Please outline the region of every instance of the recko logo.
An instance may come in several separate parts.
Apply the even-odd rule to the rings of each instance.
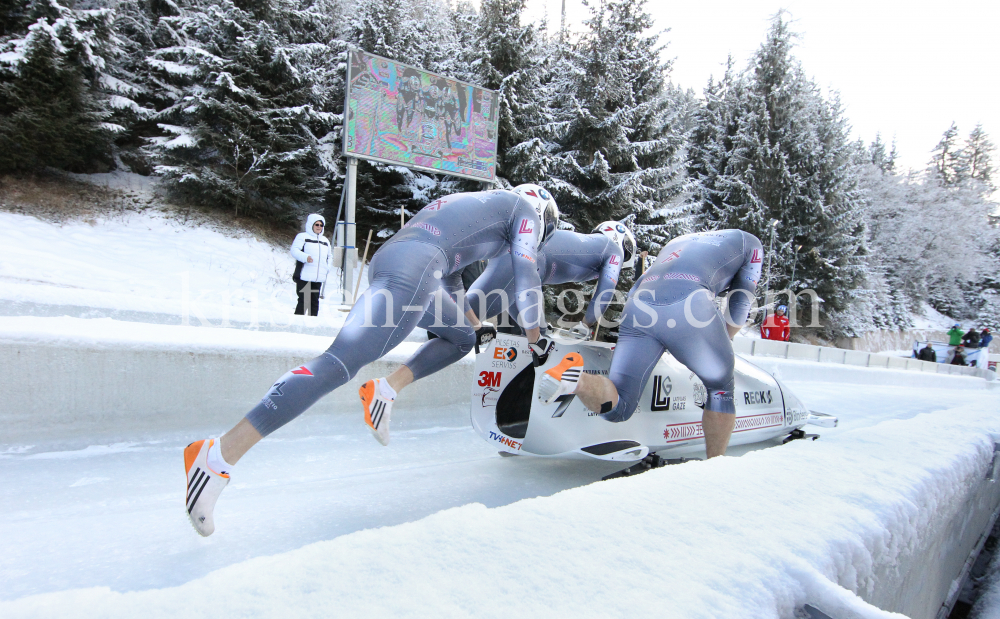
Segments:
[[[481,371],[480,378],[477,384],[482,387],[499,387],[500,385],[502,372]]]
[[[670,409],[670,398],[669,396],[672,391],[672,383],[669,376],[662,376],[654,375],[651,403],[651,411],[658,412]]]
[[[769,404],[773,402],[773,399],[770,390],[763,390],[761,391],[744,392],[744,399],[745,405],[760,404]]]

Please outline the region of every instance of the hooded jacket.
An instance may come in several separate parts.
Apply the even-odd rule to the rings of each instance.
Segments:
[[[952,327],[947,333],[949,337],[949,346],[955,346],[961,344],[964,332],[957,325]]]
[[[315,234],[312,229],[314,222],[319,221],[324,222],[324,233],[325,231],[325,217],[314,213],[307,216],[305,231],[298,234],[295,238],[290,249],[291,253],[296,260],[303,263],[300,276],[302,281],[321,282],[325,281],[332,266],[332,255],[330,242],[321,234]],[[312,257],[313,262],[308,262],[308,257]]]

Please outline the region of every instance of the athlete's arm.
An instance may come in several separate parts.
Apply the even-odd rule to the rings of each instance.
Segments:
[[[614,298],[614,291],[618,281],[623,256],[614,253],[606,258],[597,283],[593,297],[587,309],[583,322],[589,326],[593,326],[604,313]]]
[[[516,301],[519,314],[518,319],[528,336],[529,342],[537,341],[544,316],[544,302],[541,290],[541,284],[537,269],[536,249],[538,236],[541,232],[541,225],[533,208],[526,206],[517,210],[510,224],[509,235]]]
[[[744,259],[741,267],[734,276],[730,284],[727,300],[728,308],[723,315],[728,316],[727,329],[731,338],[735,336],[746,322],[755,297],[757,283],[760,277],[763,251],[762,247],[756,237],[744,233]]]

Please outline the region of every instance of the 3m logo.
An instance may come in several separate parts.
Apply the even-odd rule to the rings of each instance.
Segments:
[[[617,255],[612,255],[609,261],[610,265],[616,265],[616,266],[620,265],[620,260],[619,260]]]
[[[498,372],[482,371],[479,376],[481,376],[477,384],[482,387],[499,387],[500,385],[502,372]]]
[[[672,390],[672,383],[669,376],[658,376],[654,376],[651,404],[651,410],[655,412],[662,411],[670,409],[670,394]]]
[[[752,264],[761,263],[761,251],[755,248],[752,252],[750,263]]]
[[[494,351],[494,359],[512,362],[517,358],[517,352],[516,348],[496,347]]]
[[[531,221],[527,219],[522,219],[519,230],[519,234],[528,234],[533,233],[533,226]]]
[[[291,371],[292,374],[301,375],[313,376],[310,370],[304,366],[300,366],[300,367],[296,369]]]

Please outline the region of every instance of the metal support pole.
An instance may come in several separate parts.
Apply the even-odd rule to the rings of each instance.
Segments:
[[[771,296],[770,287],[771,265],[773,257],[773,248],[776,228],[779,223],[778,219],[772,219],[769,223],[771,230],[771,236],[768,255],[767,271],[765,281],[765,308],[766,308],[770,301]],[[765,309],[765,320],[767,310]]]
[[[344,255],[342,273],[342,286],[345,304],[352,304],[354,300],[351,288],[354,281],[354,271],[357,261],[355,213],[356,197],[357,159],[349,158],[347,162],[347,179],[345,220],[343,224],[343,241]]]

